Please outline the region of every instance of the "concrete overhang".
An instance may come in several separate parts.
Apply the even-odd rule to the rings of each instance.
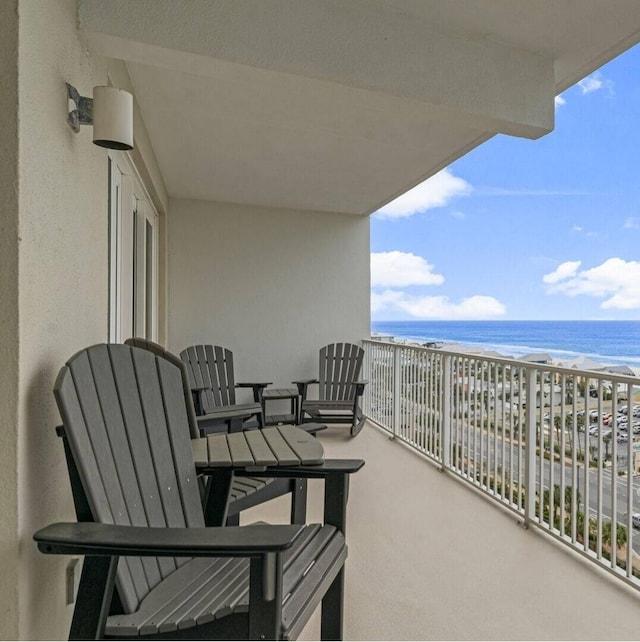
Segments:
[[[92,52],[125,61],[170,196],[276,207],[367,215],[497,133],[536,139],[553,129],[555,95],[640,40],[640,3],[635,0],[536,0],[477,0],[464,2],[409,0],[135,0],[79,0],[79,29]]]

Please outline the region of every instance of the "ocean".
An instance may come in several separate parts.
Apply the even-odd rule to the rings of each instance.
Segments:
[[[387,321],[374,321],[372,325],[372,333],[386,335],[422,343],[431,341],[442,342],[454,342],[477,346],[485,350],[494,350],[503,354],[516,357],[532,352],[546,352],[555,359],[566,360],[584,356],[604,364],[628,365],[633,368],[640,368],[640,321]]]

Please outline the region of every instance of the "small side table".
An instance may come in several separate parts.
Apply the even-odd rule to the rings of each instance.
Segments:
[[[288,389],[274,389],[265,389],[262,394],[262,401],[263,413],[265,425],[286,424],[298,424],[299,402],[299,394],[297,389],[290,388]],[[278,400],[289,399],[291,412],[290,414],[271,415],[267,415],[266,406],[267,401]]]

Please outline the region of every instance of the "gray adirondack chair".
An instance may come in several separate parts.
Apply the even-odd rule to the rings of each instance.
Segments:
[[[145,637],[160,639],[295,639],[317,605],[322,603],[322,639],[342,639],[343,567],[348,551],[343,537],[348,476],[337,461],[310,467],[312,477],[326,476],[328,492],[338,487],[337,500],[325,500],[325,525],[261,525],[206,529],[189,437],[188,419],[180,368],[148,351],[129,346],[101,344],[76,353],[61,370],[53,389],[63,422],[67,457],[78,523],[51,524],[33,535],[41,552],[52,554],[85,556],[69,639],[88,639]]]
[[[363,426],[365,419],[360,406],[360,400],[367,382],[358,380],[365,351],[358,345],[347,343],[334,343],[321,348],[319,355],[319,378],[295,381],[302,399],[300,415],[300,424],[309,421],[320,421],[328,423],[347,423],[351,425],[350,432],[351,436],[357,435]],[[311,384],[318,384],[318,399],[307,399],[308,389]]]
[[[194,396],[196,414],[200,417],[199,422],[202,430],[208,433],[221,428],[231,431],[242,430],[244,424],[254,418],[258,427],[264,427],[263,409],[261,396],[263,390],[272,382],[236,383],[234,375],[233,354],[229,349],[220,346],[204,345],[194,345],[183,350],[179,355],[186,365],[189,384]],[[240,404],[236,402],[236,387],[252,389],[254,401]]]
[[[280,496],[291,493],[291,524],[304,524],[306,520],[307,492],[307,479],[268,478],[257,476],[242,476],[233,480],[230,491],[228,510],[226,523],[230,526],[239,524],[239,516],[242,511]],[[194,438],[201,436],[203,432],[198,425],[193,402],[193,398],[187,372],[187,367],[184,361],[157,343],[147,339],[136,337],[132,337],[125,341],[126,345],[140,348],[148,351],[168,361],[180,369],[184,395],[187,411],[190,436]],[[203,479],[201,486],[201,493],[206,504],[208,494],[211,490],[209,479]],[[207,419],[206,415],[200,419]]]

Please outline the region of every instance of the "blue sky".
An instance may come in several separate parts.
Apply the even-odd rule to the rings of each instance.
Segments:
[[[433,319],[481,319],[528,320],[551,319],[640,319],[640,45],[615,59],[556,98],[555,131],[536,141],[498,135],[371,217],[372,279],[372,320]]]

